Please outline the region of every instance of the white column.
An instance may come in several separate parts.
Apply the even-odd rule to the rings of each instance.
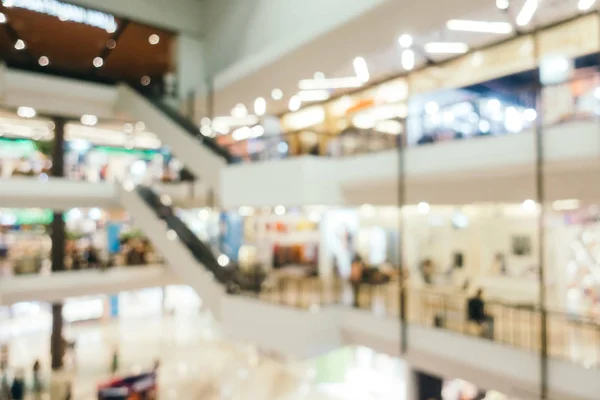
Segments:
[[[418,386],[417,377],[415,372],[409,364],[405,362],[404,365],[404,372],[405,386],[406,388],[404,400],[418,400]]]
[[[196,98],[202,98],[206,95],[208,90],[204,52],[204,44],[201,39],[180,34],[176,39],[175,44],[175,48],[173,53],[176,77],[177,81],[177,94],[180,101],[186,101],[191,93],[195,93]]]

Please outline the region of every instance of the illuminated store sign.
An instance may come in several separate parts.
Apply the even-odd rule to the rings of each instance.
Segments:
[[[62,21],[71,21],[103,29],[110,33],[115,32],[117,24],[113,15],[108,14],[98,11],[86,9],[75,5],[69,4],[54,0],[3,0],[2,2],[5,7],[12,7],[25,9],[59,18]]]

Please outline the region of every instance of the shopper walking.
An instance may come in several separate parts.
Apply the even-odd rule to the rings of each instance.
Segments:
[[[23,400],[25,395],[25,389],[24,374],[22,370],[18,370],[16,375],[13,381],[11,388],[11,392],[12,400]]]
[[[41,365],[39,361],[40,360],[36,360],[33,365],[32,372],[33,370],[33,389],[34,393],[41,393],[41,377],[40,375]]]
[[[114,376],[118,370],[119,366],[119,353],[117,348],[115,348],[112,355],[111,368],[111,372]]]
[[[351,267],[350,281],[352,286],[353,294],[353,305],[355,308],[359,308],[359,303],[360,287],[363,275],[364,269],[364,265],[361,258],[356,255],[352,262]]]

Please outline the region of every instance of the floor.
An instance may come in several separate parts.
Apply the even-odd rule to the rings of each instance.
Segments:
[[[96,385],[112,376],[109,372],[112,351],[118,349],[121,361],[118,375],[134,374],[150,369],[156,359],[160,360],[158,383],[160,399],[197,400],[268,400],[333,400],[337,399],[360,400],[385,400],[398,397],[397,389],[392,395],[371,389],[368,382],[358,382],[356,370],[357,366],[348,362],[348,371],[327,371],[324,379],[322,368],[316,368],[317,362],[280,362],[260,354],[253,347],[223,341],[213,319],[194,310],[171,316],[157,316],[96,322],[85,322],[66,327],[65,338],[76,341],[74,360],[67,354],[65,373],[51,375],[49,371],[49,321],[44,317],[36,323],[27,324],[20,320],[4,321],[0,329],[4,334],[1,341],[9,345],[10,370],[26,369],[27,382],[31,382],[30,370],[36,358],[41,361],[45,386],[63,389],[65,380],[72,382],[74,398],[78,400],[96,399]],[[390,368],[379,367],[379,371],[366,370],[371,374],[385,374],[390,390],[402,387],[401,378],[390,375]],[[30,398],[50,399],[49,393]],[[329,375],[338,373],[342,376],[332,380]],[[343,369],[344,363],[335,362],[337,367]]]

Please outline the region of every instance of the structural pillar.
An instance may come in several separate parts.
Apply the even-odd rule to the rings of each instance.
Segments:
[[[51,227],[51,240],[52,244],[51,255],[52,273],[65,270],[65,257],[66,235],[65,223],[62,212],[54,212]],[[51,366],[53,370],[60,370],[63,366],[64,345],[63,336],[63,332],[62,303],[53,303],[52,308],[51,356]],[[54,177],[64,177],[64,150],[65,144],[64,137],[66,121],[60,117],[53,120],[55,125],[54,136],[54,146],[52,152],[52,164],[51,175]]]

